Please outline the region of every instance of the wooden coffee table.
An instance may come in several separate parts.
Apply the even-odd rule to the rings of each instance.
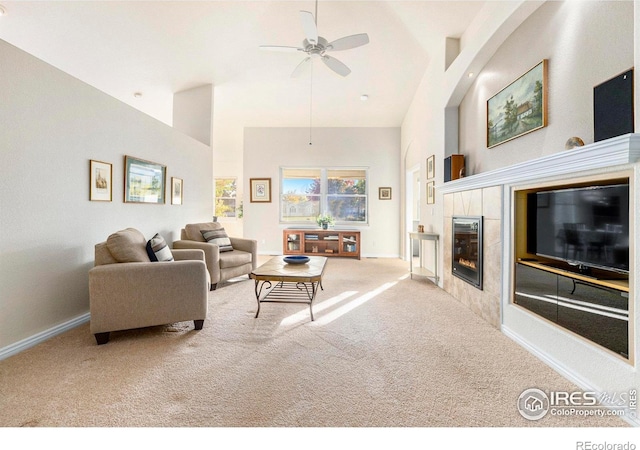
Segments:
[[[318,288],[322,289],[322,277],[328,257],[309,256],[309,262],[302,264],[290,264],[285,262],[282,255],[271,259],[251,272],[249,277],[255,280],[255,293],[258,306],[255,318],[259,315],[261,303],[273,302],[278,303],[302,303],[309,304],[311,320],[314,320],[312,307]]]

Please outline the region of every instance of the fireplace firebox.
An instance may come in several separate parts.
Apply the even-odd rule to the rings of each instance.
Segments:
[[[455,216],[453,220],[452,264],[452,274],[477,288],[482,290],[482,252],[483,248],[482,241],[482,228],[483,220],[482,216]]]

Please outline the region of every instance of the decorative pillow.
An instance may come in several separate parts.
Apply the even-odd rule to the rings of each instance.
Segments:
[[[220,230],[222,228],[222,224],[215,222],[208,222],[206,223],[201,223],[187,224],[184,229],[187,241],[188,240],[203,242],[207,241],[203,238],[202,231]]]
[[[133,262],[149,262],[150,260],[145,249],[146,240],[143,234],[135,228],[128,228],[112,234],[107,238],[106,245],[113,258],[120,263]]]
[[[163,238],[159,234],[155,234],[147,243],[146,248],[150,261],[174,261],[174,258],[170,249]]]
[[[227,234],[223,227],[217,230],[202,230],[201,232],[204,239],[208,242],[219,246],[220,252],[231,251],[233,250],[230,239]]]

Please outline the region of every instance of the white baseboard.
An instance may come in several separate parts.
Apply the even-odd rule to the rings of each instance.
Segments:
[[[90,313],[88,312],[80,316],[74,318],[68,321],[15,343],[1,349],[0,350],[0,361],[23,351],[49,339],[55,336],[63,333],[89,321],[90,319]]]
[[[598,392],[599,390],[586,380],[573,372],[554,358],[543,352],[503,325],[500,329],[504,334],[538,358],[557,372],[562,376],[575,384],[585,391]],[[620,418],[634,427],[640,427],[640,420],[637,416],[632,418],[630,414],[626,414]]]

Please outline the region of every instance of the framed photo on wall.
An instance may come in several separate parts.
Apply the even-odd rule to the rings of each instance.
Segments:
[[[124,201],[130,203],[144,203],[165,204],[166,166],[156,163],[129,156],[125,156],[125,178]]]
[[[112,164],[100,161],[90,160],[90,201],[101,201],[112,202]]]
[[[172,191],[171,203],[174,205],[182,205],[183,201],[183,181],[181,178],[171,177],[171,193]]]
[[[427,179],[429,179],[434,178],[435,174],[435,155],[431,155],[427,160]]]
[[[250,178],[250,202],[271,202],[271,178]]]
[[[487,102],[487,147],[490,148],[546,126],[547,122],[547,79],[548,65],[547,60],[543,60],[492,97]]]
[[[391,200],[392,196],[392,188],[390,187],[380,187],[379,190],[379,199],[382,200]]]
[[[434,204],[435,202],[435,183],[436,182],[432,181],[426,184],[426,196],[427,204]]]

